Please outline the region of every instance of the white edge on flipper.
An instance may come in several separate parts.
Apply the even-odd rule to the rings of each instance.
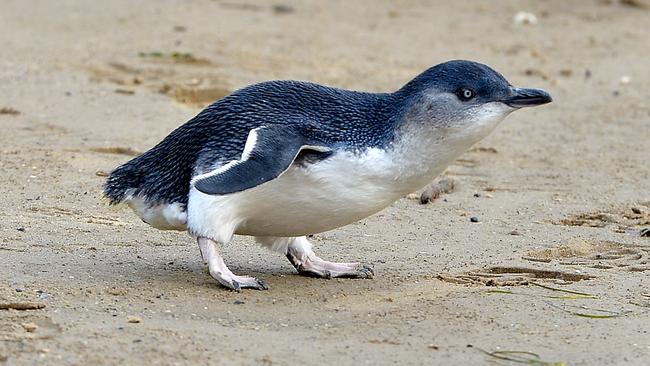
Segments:
[[[261,129],[265,128],[265,126],[263,126],[251,130],[247,138],[242,155],[240,159],[242,161],[246,161],[249,157],[251,152],[254,148],[256,146],[257,140],[257,135],[258,137],[257,131]]]
[[[235,166],[248,160],[257,143],[258,137],[257,131],[266,128],[266,126],[262,126],[251,130],[247,138],[240,160],[233,160],[209,172],[197,175],[191,179],[190,187],[194,188],[195,183],[200,180],[225,172]],[[328,152],[332,150],[326,146],[304,145],[299,148],[294,157],[294,160],[302,150],[307,149],[319,152]],[[291,163],[287,168],[280,173],[276,179],[287,171],[291,167]],[[240,193],[238,192],[234,192],[229,194]],[[250,189],[255,187],[251,187]]]
[[[215,175],[219,174],[226,171],[236,165],[248,160],[251,152],[255,146],[257,141],[257,130],[265,127],[259,127],[250,131],[243,151],[240,160],[233,160],[209,172],[194,176],[190,182],[190,186],[193,187],[197,181]]]

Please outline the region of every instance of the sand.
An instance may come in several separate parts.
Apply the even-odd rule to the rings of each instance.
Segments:
[[[32,310],[0,309],[0,362],[9,365],[143,365],[446,364],[516,364],[496,357],[536,357],[530,354],[488,353],[498,351],[524,351],[536,354],[541,362],[575,365],[647,365],[650,361],[650,238],[638,234],[650,224],[650,133],[649,10],[645,1],[630,1],[352,2],[118,1],[103,2],[71,1],[3,1],[0,9],[0,304]],[[554,104],[513,113],[493,134],[450,166],[444,177],[454,181],[454,189],[423,206],[414,195],[361,222],[314,236],[317,252],[329,260],[362,260],[375,265],[375,280],[324,280],[297,276],[285,257],[259,248],[249,237],[239,237],[223,250],[232,270],[266,279],[271,290],[236,293],[221,289],[204,269],[196,244],[187,234],[150,229],[126,208],[112,209],[101,199],[101,187],[107,171],[150,147],[213,100],[250,83],[273,79],[301,79],[358,90],[392,91],[429,66],[457,57],[478,60],[500,70],[514,85],[545,88],[553,94]],[[537,24],[518,24],[513,20],[520,10],[535,14]]]

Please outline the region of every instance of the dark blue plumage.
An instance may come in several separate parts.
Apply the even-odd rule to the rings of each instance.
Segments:
[[[503,97],[510,89],[507,81],[499,74],[485,65],[467,61],[452,61],[429,68],[395,93],[368,93],[344,90],[299,81],[272,81],[249,86],[215,102],[189,121],[175,130],[155,147],[114,170],[106,182],[104,192],[112,204],[119,203],[129,194],[142,197],[150,204],[176,202],[187,205],[191,177],[211,170],[220,165],[240,158],[250,130],[265,125],[311,124],[319,130],[319,143],[332,149],[355,150],[367,147],[382,147],[390,143],[404,117],[423,94],[433,90],[442,92],[457,93],[465,86],[471,86],[477,94],[477,100],[483,102],[488,98]]]
[[[483,103],[491,101],[499,100],[506,97],[509,93],[510,83],[499,73],[487,66],[479,63],[468,61],[461,60],[457,61],[451,61],[437,65],[427,70],[419,75],[404,86],[399,92],[409,95],[418,95],[431,89],[443,93],[445,92],[454,94],[459,92],[465,88],[470,88],[476,93],[475,103]]]
[[[147,199],[150,203],[175,202],[186,204],[191,177],[196,172],[203,172],[223,163],[237,159],[241,156],[249,131],[262,125],[304,123],[315,123],[329,139],[324,144],[343,147],[381,146],[390,140],[399,119],[399,103],[395,103],[395,95],[362,93],[326,87],[310,83],[291,81],[274,81],[253,85],[238,91],[212,104],[192,119],[174,131],[152,149],[121,166],[111,173],[105,186],[105,194],[113,204],[123,200],[128,189],[134,189],[134,193]]]

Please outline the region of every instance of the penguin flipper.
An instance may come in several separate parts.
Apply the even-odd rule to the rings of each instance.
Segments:
[[[330,148],[318,141],[316,128],[309,125],[273,125],[259,127],[250,131],[240,160],[233,161],[213,171],[195,177],[192,182],[195,188],[203,193],[211,195],[224,195],[244,191],[250,189],[274,179],[283,174],[291,165],[302,150],[311,150],[321,153],[331,152]]]

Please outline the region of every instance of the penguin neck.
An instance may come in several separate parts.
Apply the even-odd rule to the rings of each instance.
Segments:
[[[472,146],[487,135],[493,128],[477,133],[465,133],[456,129],[440,128],[410,127],[400,132],[389,149],[389,153],[396,167],[395,181],[401,185],[406,193],[415,191],[425,186],[431,182],[459,157]]]

